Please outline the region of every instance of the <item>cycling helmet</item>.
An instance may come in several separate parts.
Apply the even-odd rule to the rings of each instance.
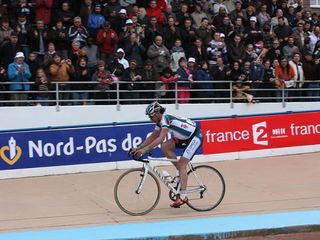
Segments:
[[[153,115],[153,114],[158,112],[163,113],[165,109],[166,108],[164,108],[156,101],[153,102],[147,106],[146,111],[145,110],[146,115]]]

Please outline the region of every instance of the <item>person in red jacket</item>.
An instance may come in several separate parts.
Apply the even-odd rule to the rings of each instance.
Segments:
[[[51,16],[51,9],[53,4],[53,0],[37,0],[35,1],[36,7],[36,19],[42,19],[45,25],[46,25],[50,24]]]
[[[107,21],[102,24],[102,28],[98,31],[96,39],[97,44],[101,53],[101,58],[107,65],[111,63],[116,49],[116,45],[118,44],[119,40],[119,38],[117,34],[111,27],[110,23]]]
[[[150,9],[149,7],[146,11],[146,15],[150,18],[151,17],[156,17],[157,19],[157,23],[162,25],[164,22],[164,17],[163,12],[159,9],[157,5],[157,1],[155,0],[151,0],[150,3]]]

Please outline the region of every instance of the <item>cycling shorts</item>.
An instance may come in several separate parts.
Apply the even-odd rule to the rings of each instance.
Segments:
[[[180,148],[184,149],[182,156],[188,159],[188,160],[192,160],[192,159],[196,152],[202,144],[203,140],[203,137],[201,132],[200,129],[196,128],[196,129],[190,138],[185,140],[181,140],[176,138],[173,138],[175,145],[176,148]]]

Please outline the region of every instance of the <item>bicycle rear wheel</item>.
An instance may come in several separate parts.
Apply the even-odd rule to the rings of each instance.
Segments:
[[[142,181],[144,174],[144,168],[141,169],[132,169],[125,172],[120,176],[116,182],[114,189],[114,195],[116,203],[121,210],[130,215],[135,216],[145,215],[151,211],[155,208],[159,201],[161,192],[159,182],[156,178],[152,173],[148,172],[148,177],[147,175],[143,184]],[[142,183],[142,187],[140,192],[138,192],[138,188],[141,186],[141,182]]]
[[[191,169],[188,173],[188,184],[187,188],[188,196],[189,201],[188,201],[187,205],[191,208],[197,211],[209,211],[217,207],[221,202],[225,194],[225,182],[220,172],[216,169],[210,166],[205,165],[201,165],[193,168],[193,172]]]

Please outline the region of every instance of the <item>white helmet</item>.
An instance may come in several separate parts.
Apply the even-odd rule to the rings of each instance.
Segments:
[[[146,111],[145,110],[146,115],[153,115],[153,114],[158,112],[163,113],[165,109],[166,108],[164,108],[156,101],[153,102],[147,106]]]

